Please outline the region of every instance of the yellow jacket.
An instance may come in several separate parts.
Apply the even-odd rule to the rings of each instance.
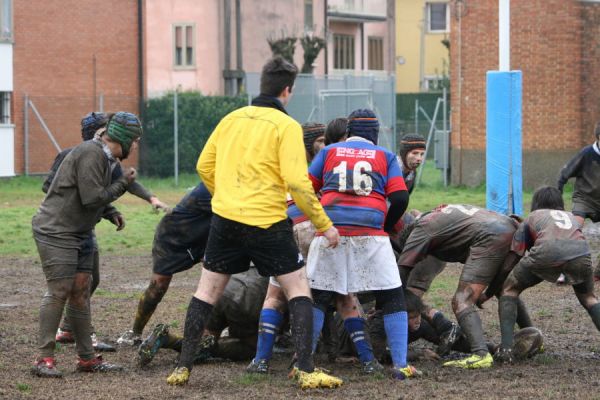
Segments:
[[[197,171],[205,185],[212,194],[212,211],[222,217],[248,225],[267,228],[273,224],[287,218],[286,192],[289,192],[300,209],[313,223],[318,231],[322,232],[334,225],[324,211],[314,192],[313,186],[308,178],[306,157],[301,126],[289,116],[279,110],[268,107],[247,106],[232,112],[222,119],[211,135],[201,153],[197,163]]]

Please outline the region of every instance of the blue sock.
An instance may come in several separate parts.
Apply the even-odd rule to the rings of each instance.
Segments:
[[[273,348],[277,333],[283,320],[283,315],[274,309],[262,309],[259,321],[257,348],[255,360],[270,360],[272,356]]]
[[[365,334],[365,320],[357,317],[349,318],[344,320],[344,327],[349,334],[356,348],[360,361],[364,363],[371,361],[374,359],[373,349]]]
[[[315,353],[319,339],[324,323],[325,316],[323,311],[317,307],[313,307],[313,333],[312,340],[313,338],[312,346],[312,350],[313,354]]]
[[[408,327],[408,318],[406,310],[390,314],[384,315],[384,325],[388,343],[390,349],[392,361],[395,368],[403,368],[407,366]]]

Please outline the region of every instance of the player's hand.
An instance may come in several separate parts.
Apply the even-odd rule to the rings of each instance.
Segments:
[[[117,226],[116,231],[121,231],[125,226],[125,220],[122,214],[115,214],[112,218],[112,223]]]
[[[430,349],[424,348],[421,357],[426,360],[437,361],[435,360],[440,360],[441,358],[437,353]]]
[[[485,292],[482,292],[476,302],[476,306],[481,309],[483,309],[483,304],[489,300],[489,298],[486,294]]]
[[[328,241],[329,245],[326,247],[333,248],[337,247],[340,238],[338,230],[333,226],[326,230],[323,234]]]
[[[159,200],[155,195],[150,198],[150,202],[154,210],[158,211],[162,211],[166,213],[168,213],[170,209],[169,209],[168,205]]]
[[[137,176],[137,171],[132,167],[127,167],[123,172],[123,176],[127,179],[128,183],[129,184],[133,183],[136,180]]]

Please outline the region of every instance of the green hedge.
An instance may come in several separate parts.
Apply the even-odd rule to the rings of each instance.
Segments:
[[[198,92],[184,92],[178,94],[178,128],[179,150],[179,173],[194,173],[198,157],[207,139],[222,117],[230,112],[247,104],[247,97],[204,96]],[[147,99],[143,117],[145,129],[141,143],[139,164],[140,172],[148,176],[168,177],[174,175],[174,143],[173,130],[174,112],[174,93],[169,93],[162,97]]]

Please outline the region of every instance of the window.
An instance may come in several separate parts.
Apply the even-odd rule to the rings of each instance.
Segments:
[[[173,29],[174,35],[174,66],[177,68],[193,68],[195,65],[195,24],[176,24]]]
[[[333,34],[334,44],[334,69],[355,69],[355,39],[353,35]]]
[[[0,42],[12,42],[13,38],[12,17],[12,0],[0,0]]]
[[[368,38],[368,70],[383,70],[384,68],[383,42],[383,37],[378,37],[372,36]]]
[[[449,20],[448,7],[448,3],[427,3],[427,10],[428,32],[448,32]]]
[[[0,92],[0,124],[11,124],[11,92]]]
[[[312,31],[314,30],[313,9],[313,0],[305,0],[304,3],[304,26],[306,31]]]

